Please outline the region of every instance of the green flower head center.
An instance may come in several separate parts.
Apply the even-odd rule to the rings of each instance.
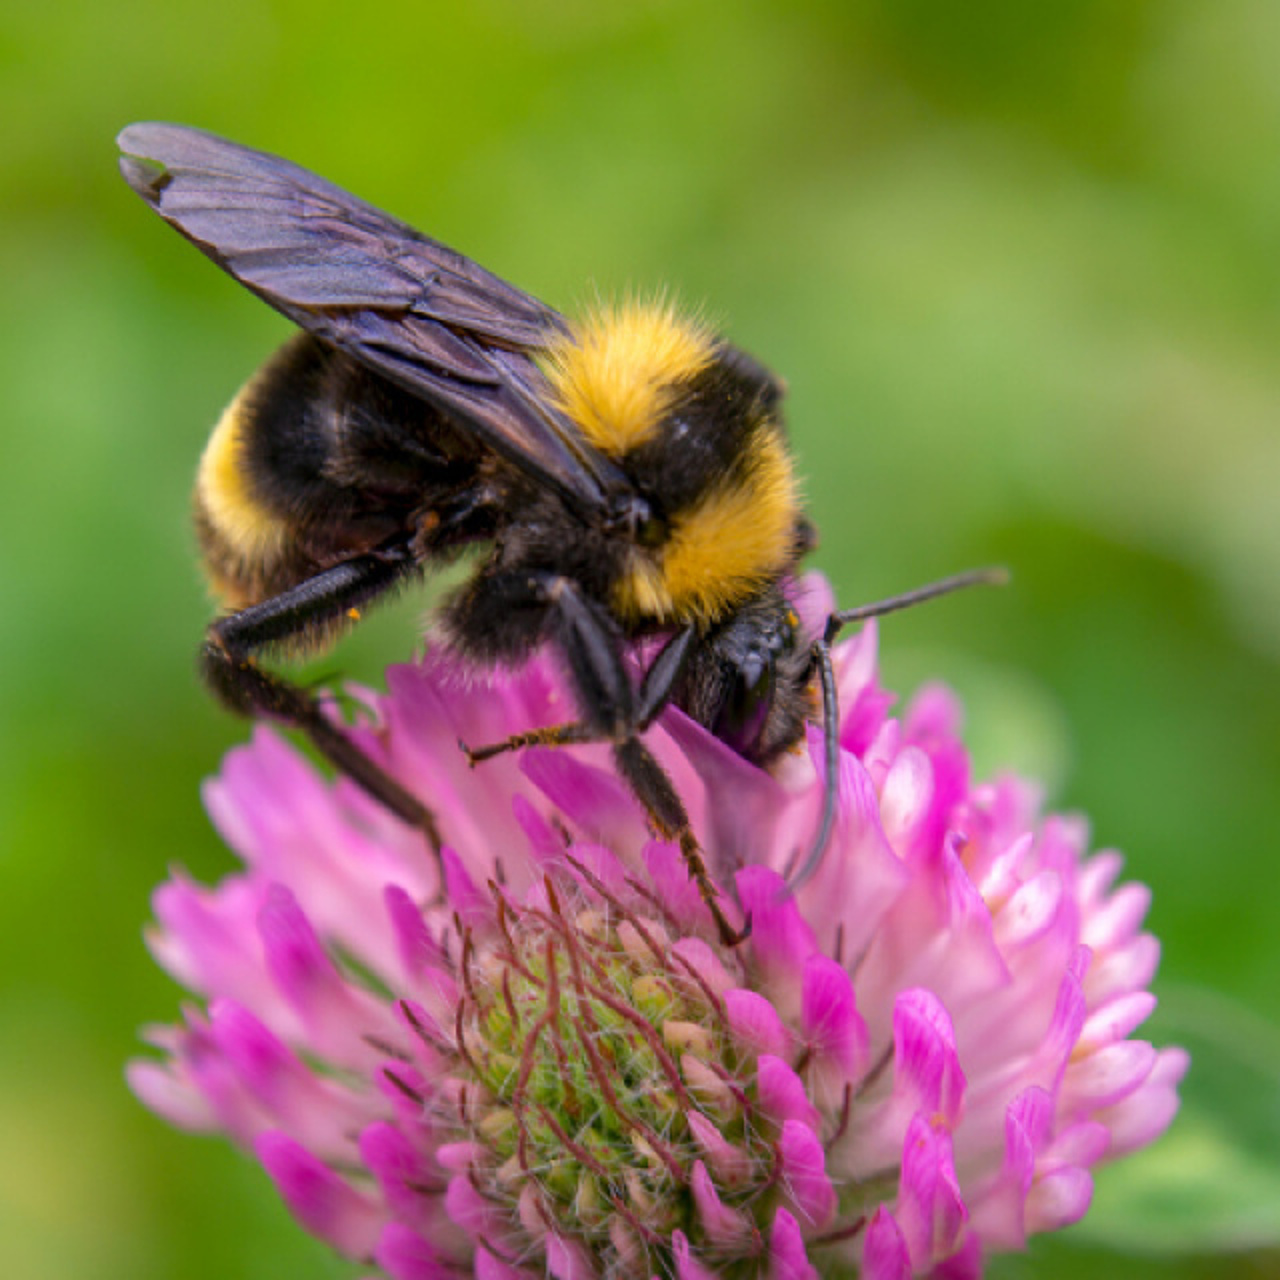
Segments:
[[[478,1095],[466,1107],[471,1139],[484,1148],[485,1193],[514,1205],[532,1189],[540,1213],[559,1230],[596,1244],[616,1238],[619,1219],[645,1240],[690,1227],[694,1210],[687,1186],[694,1161],[703,1157],[688,1117],[696,1112],[732,1142],[757,1151],[755,1164],[769,1166],[766,1135],[751,1136],[743,1107],[724,1105],[748,1065],[724,1025],[723,1011],[694,968],[672,952],[661,924],[592,907],[564,915],[554,901],[551,910],[503,911],[501,938],[464,956],[458,1033]]]

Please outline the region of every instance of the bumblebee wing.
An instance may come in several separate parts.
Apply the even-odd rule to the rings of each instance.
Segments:
[[[185,126],[151,123],[131,125],[120,134],[121,170],[128,183],[165,219],[222,268],[293,321],[460,420],[500,454],[560,492],[588,514],[602,509],[608,496],[629,491],[625,474],[586,442],[572,422],[548,404],[546,382],[531,355],[568,331],[558,312],[496,277],[470,260],[297,165]]]

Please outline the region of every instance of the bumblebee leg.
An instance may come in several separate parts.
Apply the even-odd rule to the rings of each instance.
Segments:
[[[691,653],[695,634],[691,627],[674,634],[663,647],[643,677],[635,721],[631,728],[632,734],[646,730],[666,706]],[[459,744],[472,766],[509,751],[535,746],[556,746],[611,740],[609,734],[603,734],[585,722],[572,722],[540,728],[513,735],[503,741],[474,749],[463,743]]]
[[[433,813],[359,749],[323,712],[318,698],[259,666],[253,654],[261,648],[322,630],[386,591],[415,568],[417,563],[405,547],[394,545],[329,568],[285,592],[212,623],[199,657],[203,676],[210,687],[227,708],[246,716],[264,715],[285,721],[305,733],[322,756],[408,824],[421,829],[436,853],[442,845]]]
[[[584,724],[575,722],[543,727],[513,735],[499,742],[476,748],[472,748],[460,740],[458,744],[472,767],[487,760],[508,752],[534,746],[558,746],[599,741],[599,736]]]
[[[582,595],[573,581],[557,575],[537,575],[529,578],[529,591],[547,605],[546,628],[564,654],[582,717],[578,722],[531,731],[483,748],[465,749],[472,764],[522,746],[596,742],[612,743],[615,765],[662,838],[678,842],[687,867],[725,945],[736,945],[747,936],[730,925],[681,799],[664,769],[638,736],[666,706],[696,642],[692,628],[677,632],[663,647],[642,680],[638,700],[631,685],[618,632],[606,614]]]

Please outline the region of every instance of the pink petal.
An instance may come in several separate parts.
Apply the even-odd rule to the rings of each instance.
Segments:
[[[703,1162],[699,1159],[694,1164],[689,1184],[701,1232],[714,1249],[737,1252],[750,1240],[753,1229],[751,1221],[742,1213],[724,1204]]]
[[[1149,992],[1139,991],[1120,996],[1090,1014],[1082,1027],[1079,1038],[1079,1051],[1087,1052],[1125,1039],[1150,1016],[1156,1006],[1156,997]]]
[[[799,1011],[802,975],[805,963],[817,950],[813,930],[801,914],[796,900],[779,874],[762,867],[747,867],[737,873],[736,883],[743,912],[751,921],[750,945],[757,983],[784,1017],[793,1018]]]
[[[958,1057],[951,1019],[942,1003],[929,990],[917,989],[901,993],[894,1005],[894,1071],[895,1093],[911,1103],[913,1110],[939,1115],[950,1125],[959,1120],[966,1085],[965,1076]]]
[[[1151,891],[1147,886],[1135,883],[1124,886],[1111,895],[1100,909],[1089,914],[1084,921],[1081,940],[1096,951],[1103,951],[1123,945],[1136,935],[1150,907]]]
[[[791,1119],[807,1125],[816,1135],[821,1133],[822,1115],[813,1104],[800,1077],[780,1058],[775,1055],[761,1053],[757,1060],[757,1099],[762,1112],[777,1124]]]
[[[756,1053],[769,1053],[782,1057],[788,1056],[791,1046],[791,1034],[773,1006],[765,997],[754,991],[738,988],[726,992],[724,998],[726,1016],[730,1027],[735,1036]]]
[[[1153,1069],[1140,1087],[1116,1105],[1099,1112],[1096,1118],[1108,1126],[1112,1138],[1107,1156],[1116,1157],[1137,1149],[1152,1141],[1164,1132],[1175,1116],[1179,1106],[1177,1087],[1189,1066],[1189,1057],[1183,1049],[1168,1048],[1160,1051]]]
[[[325,1158],[344,1159],[350,1156],[350,1134],[369,1118],[369,1100],[337,1082],[319,1077],[250,1013],[233,1002],[220,999],[210,1006],[210,1039],[244,1089],[272,1119],[272,1124]]]
[[[645,838],[643,814],[636,799],[615,773],[589,765],[565,751],[537,747],[521,754],[521,768],[532,783],[560,810],[571,818],[576,828],[590,841],[603,844],[626,856],[636,857]]]
[[[911,1124],[903,1145],[897,1214],[914,1266],[919,1269],[951,1254],[958,1242],[959,1234],[968,1216],[955,1173],[950,1135],[919,1116]]]
[[[675,1262],[677,1280],[719,1280],[716,1273],[703,1266],[694,1256],[687,1238],[683,1232],[677,1230],[672,1233],[672,1249]]]
[[[596,1280],[600,1274],[583,1245],[549,1232],[546,1238],[547,1273],[556,1280]]]
[[[809,1261],[800,1227],[794,1216],[781,1207],[775,1213],[772,1231],[770,1235],[768,1265],[766,1280],[819,1280],[819,1274]]]
[[[419,1228],[438,1227],[438,1211],[436,1199],[445,1189],[444,1181],[426,1160],[422,1152],[394,1125],[381,1121],[367,1127],[359,1137],[360,1158],[376,1179],[383,1196],[394,1215],[403,1222]]]
[[[385,1211],[358,1193],[351,1186],[299,1144],[281,1134],[263,1133],[254,1143],[255,1151],[292,1213],[308,1231],[324,1240],[345,1256],[356,1258],[369,1256],[386,1221]]]
[[[912,1273],[912,1263],[905,1238],[896,1220],[886,1207],[881,1205],[875,1211],[866,1229],[862,1260],[862,1273],[866,1280],[910,1280]]]
[[[1138,1041],[1123,1041],[1103,1048],[1070,1064],[1063,1077],[1063,1105],[1077,1112],[1081,1109],[1112,1105],[1138,1088],[1150,1073],[1156,1062],[1156,1050],[1149,1043]]]
[[[804,1041],[811,1051],[811,1087],[816,1097],[826,1100],[832,1108],[838,1106],[845,1085],[860,1079],[868,1064],[868,1034],[866,1026],[857,1009],[853,983],[848,973],[834,961],[815,953],[805,962],[802,986],[801,1028]]]
[[[382,1056],[369,1044],[369,1036],[381,1034],[394,1044],[400,1040],[396,1029],[383,1004],[349,986],[342,978],[292,894],[281,885],[271,885],[258,917],[258,931],[262,942],[266,966],[277,988],[301,1017],[313,1048],[326,1058],[355,1070]]]
[[[808,1126],[792,1119],[784,1122],[778,1145],[781,1183],[798,1218],[810,1227],[820,1227],[826,1224],[835,1213],[837,1203],[835,1191],[825,1169],[825,1154],[821,1141]]]
[[[869,774],[856,757],[841,753],[836,824],[828,850],[813,878],[796,895],[823,951],[833,953],[837,935],[841,937],[844,956],[860,956],[880,926],[884,916],[910,881],[910,872],[890,848],[879,819],[879,799]],[[823,746],[819,731],[811,730],[808,737],[809,750],[820,777]],[[821,802],[821,792],[816,789],[813,796],[815,825]],[[831,850],[839,850],[839,856],[832,856]]]
[[[538,1271],[513,1267],[501,1261],[481,1245],[477,1248],[474,1267],[476,1280],[537,1280]]]
[[[380,1268],[395,1280],[454,1280],[458,1272],[425,1239],[403,1223],[392,1221],[385,1226],[374,1251],[374,1259]]]
[[[881,818],[888,843],[902,856],[906,856],[919,836],[931,809],[934,792],[933,770],[928,755],[919,747],[909,746],[901,751],[890,768],[881,789],[880,808]]]
[[[415,982],[444,971],[448,965],[443,953],[428,929],[421,910],[404,889],[397,885],[386,885],[383,892],[385,906],[400,962],[401,971],[406,979]]]
[[[126,1077],[129,1087],[143,1104],[178,1128],[193,1132],[208,1132],[217,1128],[217,1117],[213,1108],[178,1072],[172,1063],[163,1063],[136,1058],[127,1064]]]
[[[1087,1170],[1065,1166],[1039,1178],[1030,1192],[1027,1202],[1027,1224],[1030,1231],[1035,1232],[1060,1229],[1077,1221],[1087,1212],[1092,1199],[1093,1181]]]
[[[684,1113],[686,1122],[694,1139],[718,1182],[728,1190],[739,1189],[749,1181],[752,1171],[752,1161],[747,1151],[730,1143],[710,1121],[696,1111],[691,1110]]]
[[[642,855],[644,866],[656,894],[664,909],[680,927],[690,930],[709,929],[712,925],[711,916],[677,846],[669,842],[651,841],[645,845]],[[722,902],[727,915],[736,916],[736,910],[730,902]]]

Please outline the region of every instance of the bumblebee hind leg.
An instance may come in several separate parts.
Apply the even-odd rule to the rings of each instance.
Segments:
[[[364,753],[324,713],[317,697],[258,665],[254,654],[262,648],[310,638],[341,622],[353,610],[382,595],[416,569],[418,562],[406,545],[397,542],[333,566],[279,594],[212,623],[200,653],[201,670],[207,684],[226,707],[245,716],[263,715],[283,721],[304,732],[321,755],[409,825],[421,830],[437,854],[441,848],[440,834],[433,813]]]

